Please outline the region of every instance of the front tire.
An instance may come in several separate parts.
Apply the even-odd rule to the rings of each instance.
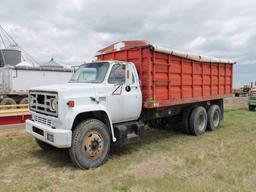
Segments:
[[[207,115],[205,107],[199,106],[195,108],[194,108],[191,114],[190,119],[190,130],[192,135],[197,136],[204,134],[206,129],[207,123]]]
[[[72,143],[69,152],[71,159],[76,166],[82,169],[86,169],[93,168],[97,167],[103,164],[107,159],[110,148],[110,135],[107,127],[104,123],[99,120],[95,119],[90,119],[81,122],[74,130],[72,136]]]

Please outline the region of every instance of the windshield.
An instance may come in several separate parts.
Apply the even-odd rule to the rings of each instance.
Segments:
[[[80,66],[78,70],[74,73],[70,81],[72,83],[99,83],[103,82],[109,66],[109,63],[107,62],[100,62],[98,63],[94,63],[84,64]]]

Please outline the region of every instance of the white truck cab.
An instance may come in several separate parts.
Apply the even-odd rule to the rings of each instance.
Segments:
[[[59,148],[69,148],[71,158],[75,165],[83,169],[86,168],[96,167],[103,163],[107,157],[111,141],[114,142],[118,141],[123,143],[127,143],[133,139],[143,136],[143,123],[138,122],[142,109],[142,95],[138,75],[134,64],[129,62],[111,61],[102,61],[83,64],[73,75],[69,83],[49,86],[37,87],[29,90],[29,108],[32,115],[31,119],[26,121],[26,130],[35,137],[37,142],[41,148],[48,149],[53,146]]]

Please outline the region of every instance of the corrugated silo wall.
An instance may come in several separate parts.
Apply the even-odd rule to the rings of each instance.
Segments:
[[[0,66],[9,65],[15,65],[21,62],[21,51],[14,49],[1,49],[0,52]]]

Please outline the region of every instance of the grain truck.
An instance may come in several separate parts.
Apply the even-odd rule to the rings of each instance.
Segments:
[[[219,128],[223,117],[223,98],[232,96],[233,61],[229,60],[192,54],[164,48],[142,41],[121,41],[98,51],[96,62],[82,64],[72,77],[69,83],[56,85],[32,88],[29,92],[29,108],[33,117],[26,121],[26,131],[34,136],[39,146],[47,151],[53,147],[62,148],[68,148],[71,159],[76,166],[82,169],[97,167],[104,163],[108,156],[110,148],[113,144],[123,146],[141,140],[144,136],[144,125],[154,128],[167,128],[178,121],[182,123],[179,128],[185,133],[197,136],[204,134],[206,130],[213,131]]]

